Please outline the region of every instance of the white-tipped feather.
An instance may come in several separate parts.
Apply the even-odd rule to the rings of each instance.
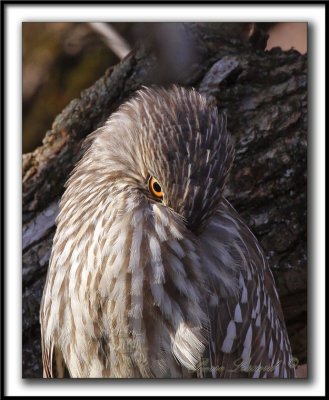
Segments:
[[[225,353],[229,353],[231,352],[234,341],[236,338],[236,327],[235,322],[231,320],[229,324],[228,324],[226,336],[222,345],[222,351]]]

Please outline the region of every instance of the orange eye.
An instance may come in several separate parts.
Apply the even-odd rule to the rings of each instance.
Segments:
[[[155,196],[157,198],[162,200],[164,195],[161,186],[158,181],[157,179],[152,176],[149,179],[148,183],[148,187],[151,194]]]

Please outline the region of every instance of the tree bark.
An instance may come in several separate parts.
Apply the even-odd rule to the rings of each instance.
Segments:
[[[49,259],[59,200],[70,172],[82,154],[81,143],[85,137],[104,122],[112,112],[136,90],[144,85],[173,83],[197,89],[215,103],[220,111],[227,114],[228,128],[235,141],[236,155],[226,189],[226,197],[243,217],[262,245],[267,255],[277,283],[294,355],[302,363],[306,362],[307,304],[306,184],[307,146],[307,57],[292,50],[285,53],[278,48],[265,52],[266,35],[248,24],[189,24],[161,24],[161,28],[167,32],[175,28],[180,39],[179,46],[185,56],[177,57],[178,48],[162,41],[156,36],[140,45],[118,65],[106,71],[105,75],[91,87],[83,91],[80,98],[73,100],[56,118],[51,129],[46,133],[42,146],[23,157],[23,377],[42,377],[39,319],[39,307]]]

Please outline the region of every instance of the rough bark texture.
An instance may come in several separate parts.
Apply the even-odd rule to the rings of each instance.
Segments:
[[[118,65],[106,71],[105,75],[92,86],[81,93],[81,97],[72,101],[55,120],[51,129],[46,134],[42,145],[33,152],[23,156],[23,337],[23,377],[42,377],[39,319],[39,307],[48,264],[59,201],[65,183],[74,165],[81,155],[80,149],[82,140],[97,127],[130,95],[142,85],[174,83],[196,87],[221,109],[227,113],[229,129],[236,143],[236,156],[226,192],[227,197],[241,214],[260,241],[267,255],[276,279],[294,354],[302,364],[307,361],[306,313],[307,307],[306,183],[307,151],[307,57],[294,51],[284,52],[277,48],[265,53],[266,36],[258,31],[248,31],[249,26],[240,24],[223,24],[220,28],[207,24],[184,24],[179,26],[182,49],[190,45],[191,51],[184,57],[179,58],[181,65],[171,65],[171,59],[166,52],[158,51],[156,39],[140,46]]]

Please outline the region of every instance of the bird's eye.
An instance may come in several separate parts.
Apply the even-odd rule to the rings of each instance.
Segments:
[[[148,187],[151,194],[155,196],[157,198],[161,200],[163,199],[164,194],[162,190],[161,186],[157,179],[152,176],[149,179],[148,183]]]

